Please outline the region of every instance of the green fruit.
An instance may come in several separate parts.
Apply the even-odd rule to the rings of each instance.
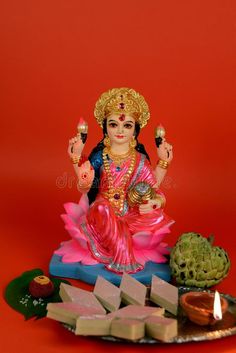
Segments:
[[[181,234],[176,244],[172,249],[170,256],[170,264],[172,275],[176,280],[177,283],[182,285],[198,287],[210,287],[220,282],[224,278],[226,277],[230,267],[230,260],[225,250],[220,247],[213,247],[212,245],[214,237],[210,236],[208,239],[203,237],[199,234],[192,232]]]

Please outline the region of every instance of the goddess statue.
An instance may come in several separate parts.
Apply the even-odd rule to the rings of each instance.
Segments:
[[[137,141],[140,131],[147,123],[150,116],[149,109],[144,97],[131,88],[114,88],[102,94],[96,104],[94,113],[97,121],[103,130],[103,138],[92,151],[87,159],[82,155],[85,145],[87,130],[87,124],[81,120],[78,128],[81,133],[69,140],[68,153],[71,159],[78,181],[78,190],[82,195],[78,204],[74,203],[65,204],[66,214],[62,215],[67,230],[72,239],[62,243],[59,249],[54,253],[61,256],[61,261],[65,264],[79,262],[85,265],[104,264],[107,270],[120,274],[124,272],[135,273],[143,269],[148,261],[156,263],[162,263],[167,261],[165,255],[169,253],[167,244],[162,242],[164,236],[170,232],[169,228],[173,221],[164,212],[165,198],[159,187],[166,174],[167,169],[173,158],[172,146],[163,138],[157,152],[159,160],[156,167],[152,169],[145,147]]]

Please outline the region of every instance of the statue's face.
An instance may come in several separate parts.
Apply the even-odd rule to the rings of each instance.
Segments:
[[[116,114],[109,116],[107,120],[107,133],[110,139],[111,143],[111,144],[115,142],[117,144],[123,144],[131,141],[135,131],[135,122],[134,118],[128,115],[122,114]]]

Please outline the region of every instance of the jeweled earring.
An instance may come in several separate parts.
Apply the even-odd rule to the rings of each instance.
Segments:
[[[110,139],[108,135],[106,135],[103,141],[105,147],[110,147],[111,146]]]
[[[132,138],[132,139],[129,144],[130,148],[134,149],[137,145],[137,142],[134,135]]]

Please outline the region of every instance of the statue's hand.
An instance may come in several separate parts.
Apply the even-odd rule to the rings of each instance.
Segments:
[[[81,135],[79,133],[78,135],[74,137],[69,140],[68,149],[69,150],[67,150],[70,157],[74,156],[72,155],[81,156],[84,146],[84,144],[81,139]]]
[[[92,166],[91,165],[90,160],[89,162],[88,160],[79,167],[78,168],[78,187],[80,190],[81,191],[87,192],[90,188],[93,182],[94,176],[94,170]]]
[[[163,140],[161,144],[157,150],[157,152],[159,159],[166,161],[169,163],[172,161],[173,157],[173,150],[172,145],[166,142],[165,138],[163,138]]]
[[[161,208],[162,204],[161,205],[161,200],[157,199],[153,199],[155,200],[149,200],[145,202],[147,203],[142,203],[139,207],[139,213],[142,214],[146,214],[152,212],[157,209]]]

